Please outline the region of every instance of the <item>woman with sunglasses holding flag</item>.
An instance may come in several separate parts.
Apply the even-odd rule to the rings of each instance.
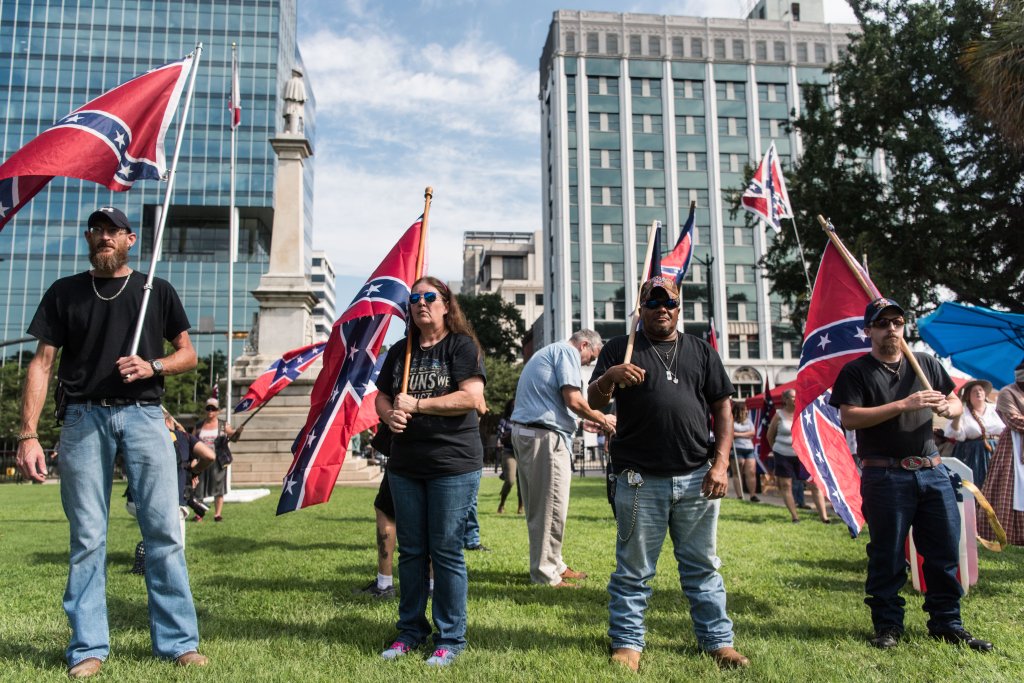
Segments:
[[[484,396],[485,375],[482,352],[474,333],[449,288],[437,278],[426,276],[414,282],[409,299],[407,336],[388,351],[377,382],[376,413],[394,434],[388,465],[388,475],[395,506],[396,533],[398,542],[400,595],[397,639],[381,653],[385,660],[397,659],[424,645],[432,630],[425,611],[429,594],[429,568],[432,563],[434,575],[432,614],[435,629],[432,654],[426,661],[431,666],[448,666],[466,646],[468,578],[462,546],[468,514],[476,498],[484,459],[478,415],[486,411]]]

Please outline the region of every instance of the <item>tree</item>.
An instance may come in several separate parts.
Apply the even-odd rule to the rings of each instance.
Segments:
[[[969,43],[962,57],[962,61],[977,92],[977,105],[982,114],[990,119],[1006,138],[1019,149],[1024,149],[1024,82],[1024,0],[996,0],[990,30],[986,31],[984,36]]]
[[[481,418],[481,435],[488,435],[494,433],[507,401],[514,399],[519,378],[522,371],[522,364],[513,363],[497,358],[485,356],[484,363],[487,379],[485,389],[485,398],[488,409],[487,414]]]
[[[475,332],[486,357],[492,357],[511,362],[517,358],[525,331],[525,324],[517,308],[512,304],[503,300],[499,293],[486,293],[478,295],[457,295],[458,302]]]
[[[815,269],[826,240],[814,217],[820,213],[830,218],[854,255],[867,254],[871,276],[882,291],[918,313],[929,311],[943,298],[1024,312],[1024,160],[1004,141],[992,124],[978,113],[973,88],[959,60],[965,47],[984,33],[991,3],[980,0],[891,1],[849,0],[864,32],[853,38],[848,53],[832,69],[839,100],[830,104],[823,88],[803,87],[804,110],[793,124],[802,136],[805,151],[788,182],[797,222],[802,228],[806,255]],[[807,291],[792,231],[785,229],[769,248],[762,262],[777,293],[800,304]]]
[[[16,355],[9,357],[0,369],[0,441],[13,441],[21,430],[21,401],[28,364],[33,354],[25,354],[20,358]],[[40,444],[47,449],[56,444],[60,430],[54,418],[54,391],[56,384],[55,372],[53,372],[47,389],[45,402],[37,426]]]

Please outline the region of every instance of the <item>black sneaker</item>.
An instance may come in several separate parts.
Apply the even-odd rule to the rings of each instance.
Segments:
[[[877,631],[874,638],[869,641],[872,646],[882,650],[890,649],[897,646],[903,633],[897,628],[890,627]]]
[[[138,575],[145,575],[145,549],[144,542],[140,541],[137,545],[135,550],[133,567],[131,568],[130,573]]]
[[[956,628],[948,631],[934,632],[928,634],[933,638],[954,644],[958,644],[965,645],[973,650],[981,652],[988,652],[992,651],[994,647],[991,642],[979,639],[974,637],[966,630],[962,628]]]
[[[353,593],[358,594],[368,595],[376,599],[391,599],[396,597],[396,590],[394,585],[382,589],[378,587],[376,579],[372,579],[367,585],[361,588],[354,590]]]
[[[472,546],[466,546],[465,550],[471,551],[475,551],[490,552],[491,550],[490,548],[482,544],[477,544]]]

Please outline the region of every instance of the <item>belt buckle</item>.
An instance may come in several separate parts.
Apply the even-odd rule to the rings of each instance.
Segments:
[[[902,459],[900,462],[900,467],[905,470],[914,471],[924,468],[930,461],[930,459],[922,456],[910,456]]]
[[[100,406],[105,407],[113,407],[113,404],[109,402],[109,400],[105,398],[101,398],[98,402]]]

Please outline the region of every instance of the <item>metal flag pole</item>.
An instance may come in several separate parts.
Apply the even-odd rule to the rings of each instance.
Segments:
[[[808,291],[808,297],[812,296],[813,289],[805,256],[798,230],[794,219],[791,215],[789,218],[793,227],[798,247],[800,259],[805,275]]]
[[[238,221],[236,205],[236,148],[237,127],[235,119],[235,109],[238,105],[236,87],[238,65],[236,43],[231,43],[232,55],[230,113],[230,157],[229,170],[230,174],[229,193],[229,236],[227,350],[226,360],[227,372],[225,418],[230,424],[232,414],[233,374],[233,347],[234,331],[233,327],[234,309],[234,265],[237,259],[238,245]]]
[[[168,170],[167,188],[154,235],[154,244],[149,269],[144,287],[142,303],[131,346],[128,355],[132,356],[137,354],[152,289],[152,284],[162,242],[162,236],[166,223],[174,182],[176,168],[191,106],[199,62],[203,49],[201,41],[196,47],[193,53],[189,85],[171,164]]]

